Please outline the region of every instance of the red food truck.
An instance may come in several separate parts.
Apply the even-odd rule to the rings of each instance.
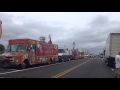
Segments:
[[[43,40],[38,41],[40,40],[27,39],[29,38],[25,39],[15,39],[9,40],[8,45],[6,52],[0,55],[0,67],[16,66],[20,66],[21,68],[25,68],[31,65],[42,64],[47,64],[54,63],[58,61],[58,45],[50,43],[47,43]],[[42,38],[44,38],[43,36]]]

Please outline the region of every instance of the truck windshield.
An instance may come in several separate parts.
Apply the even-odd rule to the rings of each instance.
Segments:
[[[11,44],[13,45],[8,45],[7,50],[7,52],[25,52],[26,50],[26,44]]]
[[[66,52],[62,49],[58,49],[58,53],[64,53]]]

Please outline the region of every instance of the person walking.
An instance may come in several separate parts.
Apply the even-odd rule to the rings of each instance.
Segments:
[[[119,51],[118,55],[115,56],[115,78],[120,78],[120,53]]]

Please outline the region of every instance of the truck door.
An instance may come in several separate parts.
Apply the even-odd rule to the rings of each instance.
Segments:
[[[36,58],[36,53],[35,55],[36,49],[36,45],[35,44],[31,44],[28,46],[29,50],[29,55],[30,65],[35,62]]]
[[[35,62],[36,60],[36,46],[37,45],[33,44],[33,50],[31,51],[33,51],[32,55],[33,53],[32,58],[32,62]]]

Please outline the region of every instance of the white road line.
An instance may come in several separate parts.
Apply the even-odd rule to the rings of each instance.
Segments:
[[[51,66],[59,64],[65,63],[67,62],[63,62],[59,63],[53,64],[42,66],[31,68],[19,70],[12,71],[8,72],[0,73],[0,75],[13,73],[23,71],[35,69],[44,67]],[[73,61],[78,61],[76,60],[70,60]]]
[[[112,71],[115,71],[113,70],[115,69],[111,68]]]
[[[44,67],[51,66],[59,64],[65,63],[67,62],[63,62],[59,63],[53,64],[42,66],[31,68],[19,70],[12,71],[8,72],[0,73],[0,75],[13,73],[16,72],[24,71],[29,70],[40,68]]]

